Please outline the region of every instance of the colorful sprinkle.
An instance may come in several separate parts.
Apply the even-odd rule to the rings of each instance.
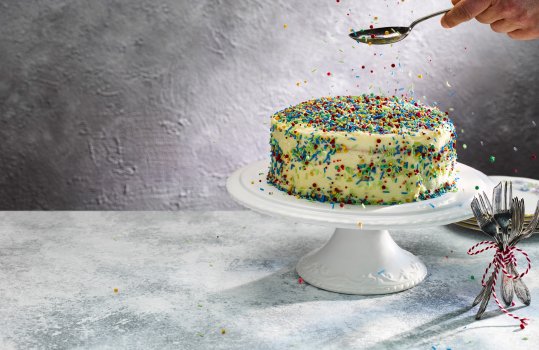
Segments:
[[[495,156],[491,155],[489,158],[489,162],[492,163],[494,163],[496,159]]]

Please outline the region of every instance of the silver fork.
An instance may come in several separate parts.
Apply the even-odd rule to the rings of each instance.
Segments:
[[[519,204],[519,209],[522,213],[519,220],[517,220],[517,233],[511,240],[511,245],[516,245],[520,240],[525,239],[529,237],[534,234],[536,230],[539,225],[539,201],[538,201],[534,215],[532,219],[525,229],[524,226],[524,215],[525,211],[524,200],[521,200]],[[518,298],[522,303],[526,305],[530,305],[531,301],[531,295],[528,288],[520,278],[514,280],[514,291]],[[518,275],[518,272],[512,263],[510,267],[512,270],[509,272],[513,275]]]
[[[511,233],[509,237],[509,246],[514,246],[521,240],[529,237],[534,234],[536,228],[539,224],[539,201],[535,213],[530,223],[526,228],[524,228],[525,206],[523,199],[519,200],[515,198],[513,201],[513,213],[511,225]],[[511,305],[514,293],[522,303],[526,305],[530,305],[531,299],[531,295],[525,283],[520,278],[514,279],[507,278],[504,274],[502,281],[502,298],[507,306]],[[516,276],[519,274],[516,268],[511,261],[507,266],[508,271],[511,275]]]
[[[515,245],[523,239],[525,239],[531,237],[539,227],[539,200],[537,203],[536,209],[532,218],[530,222],[524,230],[523,226],[523,222],[521,231],[511,238],[510,244],[514,246]],[[522,203],[522,210],[524,210],[524,203]]]
[[[524,203],[524,199],[513,198],[511,201],[512,214],[511,221],[511,228],[509,236],[507,237],[509,242],[522,231],[523,221],[525,214]],[[516,294],[520,296],[524,294],[521,292],[522,288],[528,288],[520,280],[518,284],[516,279],[509,278],[504,274],[502,274],[501,289],[502,298],[506,306],[512,305],[513,300],[517,287],[520,291]],[[518,273],[513,263],[514,262],[508,262],[507,267],[508,272],[512,275],[517,275]]]
[[[493,216],[493,208],[486,194],[484,192],[473,199],[471,204],[472,210],[481,230],[495,240],[498,245],[501,245],[499,234],[498,224],[497,223]],[[485,311],[490,299],[492,291],[492,286],[495,276],[493,272],[483,287],[481,291],[475,299],[472,306],[476,306],[477,304],[481,303],[478,311],[476,315],[476,319],[480,319]]]
[[[499,243],[498,238],[498,225],[496,221],[493,216],[493,211],[492,206],[488,198],[484,192],[473,199],[471,205],[472,210],[477,221],[478,225],[481,229],[481,231],[494,238],[497,243]]]
[[[503,249],[507,248],[507,244],[509,243],[508,232],[509,226],[511,222],[512,216],[512,182],[500,182],[493,190],[493,214],[494,218],[500,227],[501,231],[502,231],[501,240],[503,244]]]

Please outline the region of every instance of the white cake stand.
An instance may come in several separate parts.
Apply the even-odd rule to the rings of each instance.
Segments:
[[[399,247],[389,234],[388,229],[415,228],[448,224],[472,217],[470,205],[474,195],[481,190],[490,193],[494,185],[485,174],[463,164],[457,164],[458,178],[456,192],[447,193],[437,198],[414,203],[390,206],[375,206],[345,205],[342,209],[338,204],[322,203],[296,198],[281,191],[266,182],[268,161],[259,161],[246,166],[233,173],[227,180],[227,190],[236,201],[249,208],[258,212],[291,219],[297,222],[325,225],[336,227],[334,234],[326,244],[301,258],[296,267],[298,274],[309,284],[330,291],[349,294],[382,294],[398,292],[415,286],[425,278],[427,270],[424,264],[415,256]]]

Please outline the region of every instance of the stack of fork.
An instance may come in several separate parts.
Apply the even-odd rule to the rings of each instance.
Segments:
[[[475,217],[482,232],[491,237],[493,245],[501,255],[517,250],[521,252],[523,251],[514,247],[522,240],[531,237],[539,225],[539,200],[532,221],[525,227],[525,216],[524,199],[512,198],[512,185],[510,181],[497,184],[493,191],[492,204],[484,192],[473,199],[471,206]],[[502,272],[501,291],[503,301],[506,306],[513,306],[513,298],[515,294],[520,301],[526,305],[530,305],[531,299],[530,292],[521,278],[525,273],[519,274],[516,268],[516,260],[511,252],[511,258],[500,265],[506,270]],[[494,291],[499,268],[496,268],[485,284],[486,271],[482,283],[484,287],[474,301],[473,306],[480,304],[480,307],[476,315],[476,319],[480,319],[485,311],[489,301]],[[500,262],[496,257],[493,263],[487,268]],[[502,306],[498,304],[504,313],[508,313]],[[491,248],[487,248],[472,254],[476,254]],[[498,302],[495,293],[493,298]]]

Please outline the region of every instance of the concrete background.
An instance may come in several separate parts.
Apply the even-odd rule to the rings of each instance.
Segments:
[[[459,131],[459,160],[492,175],[512,175],[539,178],[538,141],[539,42],[517,42],[490,31],[490,27],[471,22],[452,30],[444,30],[435,19],[420,25],[407,40],[389,47],[371,47],[356,44],[346,36],[350,29],[379,25],[405,25],[417,17],[450,5],[450,1],[349,1],[345,0],[277,1],[152,1],[148,0],[96,1],[65,0],[21,1],[0,1],[0,209],[225,209],[238,208],[227,195],[224,185],[227,175],[240,166],[268,156],[268,117],[275,111],[312,97],[368,92],[410,94],[450,112]],[[493,164],[488,161],[490,155],[497,157]]]

